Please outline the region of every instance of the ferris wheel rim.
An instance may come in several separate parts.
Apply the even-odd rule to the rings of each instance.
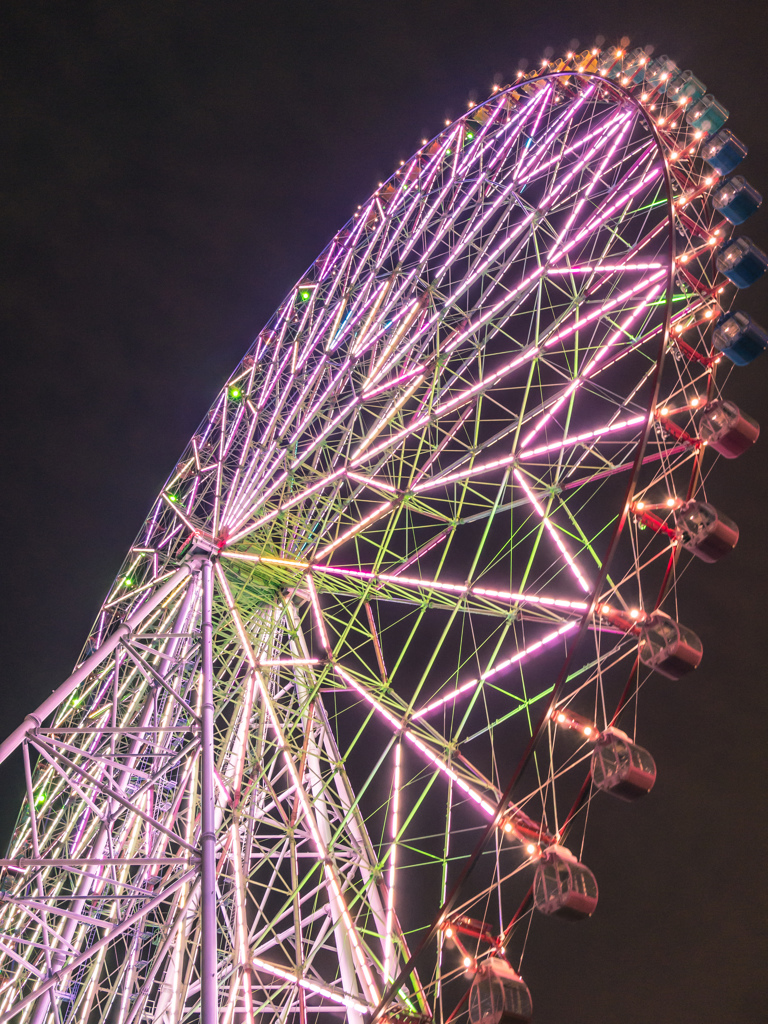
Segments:
[[[659,352],[655,363],[653,387],[647,405],[644,428],[641,439],[633,447],[635,454],[629,473],[625,499],[622,506],[623,512],[617,520],[613,529],[613,535],[608,545],[609,557],[604,559],[589,600],[582,602],[585,608],[579,610],[580,622],[578,637],[582,637],[586,632],[587,625],[595,604],[599,600],[605,578],[609,570],[609,562],[615,551],[623,528],[629,514],[629,507],[643,463],[643,455],[653,423],[652,413],[655,408],[666,346],[669,333],[672,311],[673,278],[675,265],[675,240],[673,226],[674,222],[673,199],[669,168],[664,157],[660,136],[648,113],[633,96],[613,83],[607,83],[607,91],[620,94],[638,108],[649,125],[657,145],[658,151],[662,157],[662,167],[666,185],[667,221],[670,254],[666,271],[665,302],[663,319],[660,334]],[[237,557],[237,552],[229,551],[230,545],[234,548],[238,542],[244,540],[248,533],[243,534],[242,526],[238,529],[238,521],[233,517],[234,528],[231,538],[223,535],[220,531],[212,530],[210,534],[201,534],[197,528],[194,518],[189,515],[185,521],[185,514],[179,502],[179,498],[172,493],[171,488],[176,488],[177,472],[171,478],[170,483],[163,489],[160,507],[164,505],[170,515],[175,516],[186,526],[191,528],[194,538],[192,542],[194,553],[191,561],[186,564],[191,567],[201,558],[200,546],[207,547],[207,558],[213,556],[218,565],[217,574],[221,593],[225,598],[227,604],[232,597],[233,593],[222,565],[229,557]],[[343,536],[342,526],[336,526],[337,534],[335,539],[326,542],[324,547],[317,548],[320,540],[316,542],[315,551],[299,562],[295,557],[293,563],[289,566],[286,559],[282,558],[281,571],[285,569],[290,583],[291,571],[298,570],[306,582],[308,596],[306,600],[311,609],[310,618],[314,616],[313,623],[319,623],[319,630],[322,634],[323,615],[320,606],[319,591],[314,582],[316,575],[333,576],[334,567],[331,563],[331,556],[341,545],[336,543],[338,536]],[[239,378],[236,373],[226,385],[213,409],[218,409],[222,420],[220,434],[220,450],[224,451],[224,425],[229,414],[227,410],[227,399],[229,390],[238,386]],[[400,982],[409,974],[409,969],[418,952],[404,966],[399,977],[391,981],[389,990],[386,991],[374,1013],[374,1017],[378,1016],[398,992]],[[372,528],[386,519],[394,504],[394,499],[387,498],[378,505],[385,510],[379,515],[375,508],[368,516],[369,524]],[[390,580],[385,572],[369,573],[372,583],[378,586],[386,584],[391,587],[404,584],[405,578],[395,573]],[[605,85],[604,80],[595,74],[572,72],[557,72],[542,76],[543,79],[595,79]],[[506,807],[509,799],[505,794],[501,797],[495,812],[491,814],[490,822],[485,829],[485,837],[489,836],[496,826],[500,811]],[[85,678],[98,662],[94,660],[100,652],[96,651],[78,669],[78,678]],[[560,671],[559,677],[564,683],[569,663],[575,656],[578,643],[573,642]],[[225,521],[228,513],[224,507],[217,506],[213,513],[214,524],[223,527],[230,525]],[[130,627],[126,626],[126,632],[118,635],[119,630],[108,634],[105,645],[110,642],[118,643],[131,632]],[[548,713],[541,718],[541,724],[534,730],[529,744],[532,750],[536,740],[548,718]],[[261,566],[281,560],[268,554],[256,556]],[[174,579],[178,582],[181,577],[167,575],[160,578],[165,580],[165,586],[170,594],[176,584],[170,585]],[[525,756],[513,774],[510,786],[510,797],[512,787],[524,768]],[[59,703],[72,694],[79,682],[64,684],[69,686],[66,693],[60,696]],[[200,445],[193,443],[194,458],[200,465]],[[387,356],[381,356],[377,365],[379,370],[387,365]],[[428,705],[422,705],[416,717],[425,715],[429,709]],[[387,495],[386,482],[379,480],[378,485],[383,494]],[[203,444],[207,443],[205,438],[213,435],[213,430],[202,431]],[[558,695],[557,683],[549,707],[553,707]],[[35,721],[31,720],[29,726],[24,728],[24,736],[35,727]],[[344,577],[343,567],[336,566],[338,579]],[[372,386],[374,393],[378,379],[371,372]],[[14,738],[10,737],[0,749],[0,758],[6,749],[6,745]],[[314,484],[309,484],[309,494],[318,492]],[[350,536],[364,538],[365,531],[362,530]],[[267,574],[265,586],[269,587],[274,585]],[[698,460],[694,460],[693,474],[697,474]],[[516,87],[510,86],[508,90],[504,90],[498,95],[503,96],[505,92],[511,92]],[[471,589],[467,583],[465,596],[469,598]],[[140,590],[135,590],[140,603],[143,599]],[[524,473],[520,486],[525,490],[526,486]],[[341,674],[346,673],[349,678],[351,669],[343,668]],[[124,578],[122,574],[118,579],[120,587],[124,584]],[[241,639],[247,648],[248,638],[245,634]],[[445,912],[444,906],[437,918],[443,917]],[[371,622],[372,636],[376,635],[375,628]],[[325,646],[329,648],[328,653],[330,658],[330,649],[327,636]],[[464,123],[468,115],[466,115],[458,121]],[[232,415],[236,418],[239,412],[235,409]],[[405,735],[404,726],[398,735]],[[301,278],[296,288],[300,289],[302,280]],[[434,589],[437,589],[437,581],[433,581]],[[542,404],[540,409],[548,409],[546,405]],[[403,316],[407,319],[410,313],[406,312]],[[566,826],[570,819],[569,815],[565,820]],[[347,571],[347,578],[351,578],[351,573]],[[270,661],[264,661],[263,665],[269,665]],[[295,355],[294,360],[298,362],[299,356]],[[535,496],[531,502],[535,507]],[[138,612],[143,607],[144,607],[139,603]],[[395,738],[395,731],[393,726],[393,741]],[[367,1005],[372,1006],[370,998]],[[236,477],[239,486],[240,478]],[[455,585],[452,591],[457,592]],[[194,571],[189,568],[185,572]],[[278,574],[275,578],[282,579]],[[313,267],[320,261],[315,261]],[[288,505],[284,511],[289,511]],[[176,572],[182,572],[183,567]],[[558,834],[554,839],[560,839]],[[238,465],[238,472],[242,469]],[[510,593],[509,597],[516,596]],[[209,424],[213,421],[209,418]],[[357,464],[353,462],[355,469]],[[363,486],[369,486],[367,482]],[[159,512],[154,515],[160,516]],[[323,563],[323,552],[325,559]],[[323,253],[319,259],[323,258]]]

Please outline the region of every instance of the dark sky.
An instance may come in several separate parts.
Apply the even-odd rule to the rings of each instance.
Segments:
[[[768,196],[768,33],[764,0],[712,5],[651,0],[636,6],[602,0],[539,3],[457,0],[268,2],[26,0],[2,5],[2,94],[3,358],[2,443],[1,734],[5,734],[69,673],[108,586],[164,479],[228,374],[289,288],[356,207],[426,137],[514,72],[521,57],[536,62],[548,45],[563,53],[574,38],[589,46],[598,32],[614,43],[624,34],[694,70],[732,113],[730,125],[751,147],[743,173]],[[768,1018],[766,839],[767,681],[768,361],[733,373],[727,394],[766,425],[766,439],[739,461],[717,465],[710,498],[740,523],[742,543],[726,563],[692,566],[682,588],[681,618],[702,636],[706,655],[698,673],[677,684],[659,678],[647,687],[642,741],[657,757],[660,782],[642,806],[595,801],[588,860],[602,885],[596,917],[581,925],[541,922],[524,967],[541,1024],[755,1024]],[[740,295],[737,304],[768,325],[768,280]],[[1,776],[4,807],[17,803],[21,781],[6,765]],[[762,212],[744,230],[768,249],[768,216]]]

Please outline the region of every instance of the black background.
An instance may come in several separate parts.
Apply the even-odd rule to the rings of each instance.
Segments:
[[[520,61],[592,44],[598,32],[613,44],[624,35],[693,69],[732,113],[729,125],[751,148],[743,173],[768,196],[768,83],[766,6],[756,0],[738,4],[564,2],[547,5],[451,0],[213,3],[134,0],[77,3],[30,0],[2,7],[2,225],[7,262],[2,277],[2,459],[0,733],[6,734],[69,673],[111,580],[153,499],[221,384],[292,284],[356,207],[409,153],[499,81],[509,81]],[[704,1024],[766,1021],[766,700],[768,440],[738,461],[719,463],[710,480],[709,498],[741,524],[742,541],[727,563],[693,566],[684,581],[680,617],[704,638],[702,669],[681,683],[653,680],[643,704],[641,740],[657,757],[660,775],[654,794],[639,806],[595,801],[587,850],[602,891],[595,918],[578,926],[538,920],[524,964],[540,1024]],[[727,395],[767,422],[768,356],[731,376]],[[11,763],[1,771],[0,818],[6,836],[21,795],[21,779]],[[768,282],[739,295],[737,304],[768,325]],[[744,230],[768,249],[768,219],[763,212]]]

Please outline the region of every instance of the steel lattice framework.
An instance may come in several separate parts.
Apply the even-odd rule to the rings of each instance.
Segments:
[[[599,76],[596,55],[586,53],[494,93],[417,152],[353,217],[290,293],[226,385],[159,496],[109,594],[75,672],[0,748],[0,757],[22,748],[28,791],[6,860],[0,919],[0,1023],[321,1021],[328,1015],[447,1018],[468,988],[461,956],[445,937],[450,922],[469,915],[483,926],[459,945],[469,961],[506,946],[517,955],[528,926],[531,875],[541,853],[557,842],[581,850],[592,739],[634,704],[648,673],[636,658],[643,624],[677,580],[679,546],[671,528],[639,532],[638,500],[666,524],[678,499],[703,493],[696,411],[719,393],[706,327],[724,299],[711,256],[719,232],[706,201],[715,179],[697,155],[700,138],[669,97]]]

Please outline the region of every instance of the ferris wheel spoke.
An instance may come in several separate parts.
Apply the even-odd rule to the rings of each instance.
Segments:
[[[515,654],[489,666],[479,678],[470,680],[450,692],[435,699],[425,706],[415,711],[411,719],[415,720],[427,716],[449,704],[453,705],[458,699],[466,694],[476,695],[485,682],[498,674],[523,661],[577,628],[578,622],[568,622],[529,645],[518,649]]]
[[[355,583],[359,580],[372,584],[372,588],[346,590],[341,593],[364,594],[370,599],[391,600],[413,591],[423,593],[427,599],[448,594],[452,600],[446,607],[454,607],[459,600],[468,610],[481,611],[486,606],[506,617],[510,608],[522,605],[549,611],[559,616],[565,614],[580,616],[587,608],[586,602],[538,593],[505,591],[474,583],[456,584],[445,581],[410,577],[392,573],[358,570],[340,566],[322,566],[313,564],[306,567],[311,575],[319,574],[323,592],[333,593],[333,578]],[[468,605],[466,600],[471,597],[478,598],[478,608]],[[239,558],[234,552],[227,557]]]
[[[529,486],[524,476],[519,470],[515,469],[513,472],[515,479],[524,492],[530,503],[541,520],[543,527],[547,532],[560,553],[566,565],[576,580],[579,587],[584,593],[589,593],[592,589],[591,584],[580,569],[574,557],[563,540],[559,531],[554,525],[550,517]]]
[[[359,695],[392,730],[394,735],[402,736],[425,760],[427,764],[447,779],[451,780],[456,788],[463,793],[466,798],[488,818],[494,818],[496,809],[493,800],[498,800],[500,794],[495,792],[492,784],[486,782],[487,789],[491,794],[490,798],[476,790],[477,776],[474,772],[467,776],[445,760],[444,755],[427,742],[413,729],[407,727],[407,709],[395,695],[388,693],[386,702],[370,692],[367,686],[354,677],[343,667],[335,663],[332,670],[346,686]],[[435,737],[445,746],[445,741],[435,732]]]

